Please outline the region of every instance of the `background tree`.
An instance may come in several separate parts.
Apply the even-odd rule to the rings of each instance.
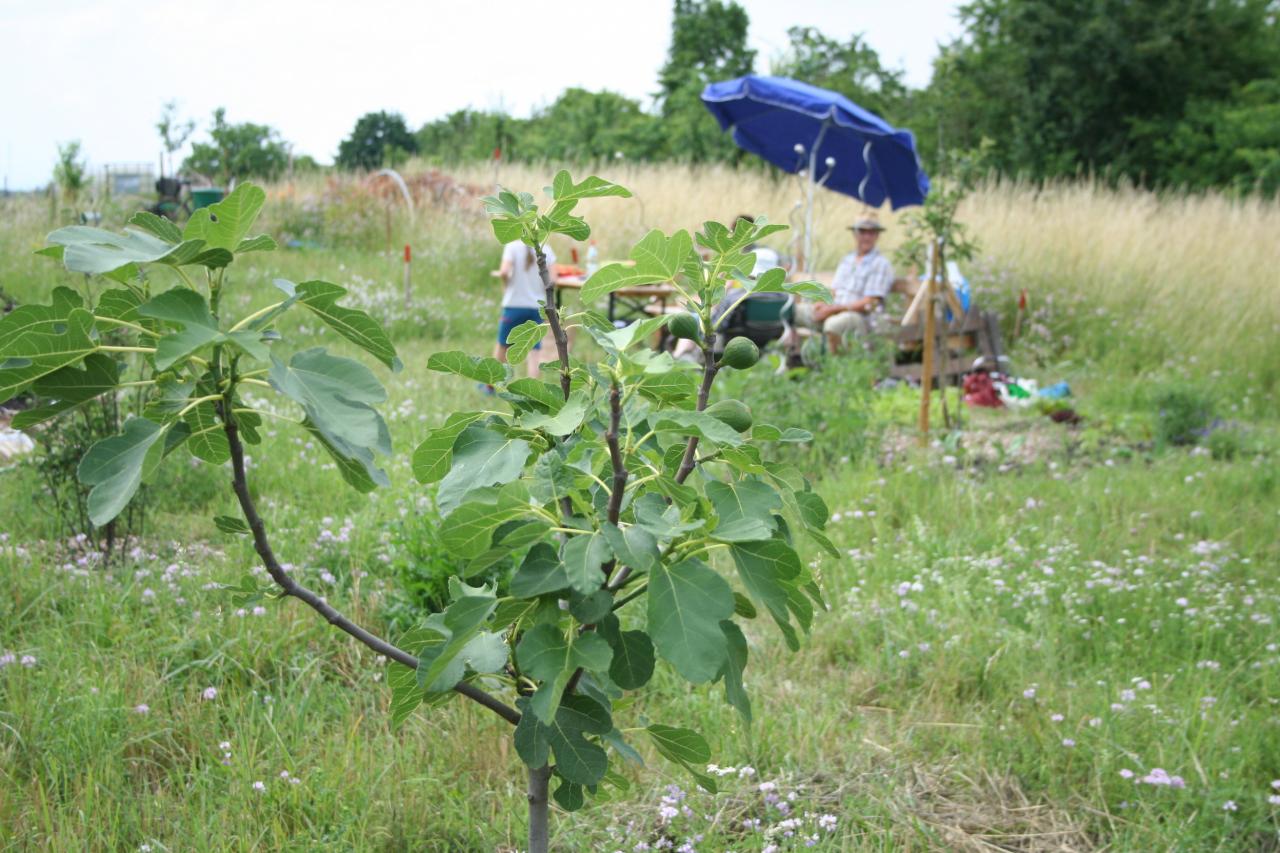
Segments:
[[[418,139],[409,131],[402,114],[381,111],[368,113],[359,118],[350,136],[341,142],[336,160],[337,165],[345,168],[370,170],[377,169],[398,157],[419,152]]]
[[[290,168],[293,173],[315,173],[323,170],[324,167],[313,157],[307,154],[294,154],[291,159]]]
[[[193,143],[191,155],[184,161],[184,170],[197,172],[228,185],[233,178],[238,181],[253,177],[270,180],[279,176],[288,165],[288,148],[275,129],[265,125],[249,123],[231,124],[225,120],[225,108],[215,109],[213,126],[209,132],[212,141],[205,143]]]
[[[562,93],[556,101],[533,117],[524,128],[520,146],[520,154],[526,158],[582,162],[612,158],[619,153],[630,160],[651,160],[660,156],[663,148],[663,130],[657,118],[643,111],[639,102],[609,91],[592,92],[579,88],[571,88]]]
[[[443,118],[426,123],[417,133],[418,149],[421,155],[435,162],[446,164],[490,159],[496,149],[500,149],[505,157],[511,156],[515,140],[524,123],[503,113],[463,109],[454,112]]]
[[[167,156],[167,163],[166,170],[172,174],[172,164],[173,154],[183,146],[191,135],[195,127],[195,121],[190,119],[183,121],[178,118],[178,103],[175,99],[163,104],[161,117],[156,126]]]
[[[1224,102],[1200,101],[1191,103],[1186,116],[1168,136],[1156,142],[1156,157],[1160,170],[1169,183],[1199,189],[1215,186],[1230,187],[1243,192],[1253,191],[1266,195],[1276,195],[1280,190],[1280,77],[1252,81],[1241,88],[1235,98]]]
[[[1275,192],[1280,158],[1280,29],[1273,0],[1067,0],[1051,4],[1022,0],[973,0],[960,9],[965,36],[940,50],[928,87],[912,90],[859,34],[840,41],[811,26],[790,28],[788,48],[770,70],[839,92],[914,134],[927,171],[938,172],[951,154],[963,154],[998,173],[1045,179],[1089,170],[1154,186],[1225,187],[1240,191]],[[660,73],[655,116],[619,94],[571,89],[528,120],[493,112],[463,110],[424,125],[417,135],[420,153],[439,164],[490,159],[498,148],[508,160],[562,159],[595,160],[621,151],[627,158],[761,164],[738,150],[706,111],[699,97],[707,83],[752,72],[755,56],[746,45],[749,17],[733,0],[675,0],[670,52]]]
[[[749,19],[745,10],[732,0],[675,0],[672,27],[672,38],[667,60],[660,72],[658,97],[668,153],[673,159],[697,162],[736,159],[740,153],[701,102],[700,95],[709,82],[728,79],[752,73],[756,52],[746,47]]]
[[[1280,36],[1273,5],[1267,0],[1172,0],[1071,0],[1050,4],[1021,0],[974,0],[959,11],[967,37],[944,52],[935,68],[935,86],[947,87],[946,98],[936,98],[934,118],[948,144],[971,149],[984,137],[996,141],[995,162],[1001,171],[1041,178],[1074,173],[1083,169],[1103,171],[1151,184],[1168,183],[1178,155],[1168,149],[1169,137],[1203,104],[1230,101],[1251,81],[1276,77],[1280,67]]]
[[[86,177],[87,165],[81,158],[81,144],[79,140],[73,140],[64,144],[58,144],[58,159],[54,169],[54,181],[69,203],[74,204],[79,194],[87,183]]]
[[[793,27],[787,30],[789,45],[784,57],[772,65],[772,74],[790,77],[844,94],[856,103],[874,112],[892,123],[902,120],[909,90],[903,80],[903,71],[885,68],[875,50],[868,45],[860,34],[853,34],[846,43],[831,39],[815,27]]]

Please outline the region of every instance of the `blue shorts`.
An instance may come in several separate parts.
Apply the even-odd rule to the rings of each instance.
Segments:
[[[516,327],[530,320],[541,323],[542,318],[539,308],[505,307],[502,311],[497,338],[497,342],[503,346],[507,346],[510,333]],[[534,345],[534,349],[541,349],[541,340]]]

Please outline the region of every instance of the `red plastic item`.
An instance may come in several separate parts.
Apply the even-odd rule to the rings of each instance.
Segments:
[[[409,244],[404,245],[404,261],[406,264],[411,262],[411,249]]]
[[[985,370],[965,375],[963,382],[964,401],[971,406],[999,408],[1004,406],[989,374]]]

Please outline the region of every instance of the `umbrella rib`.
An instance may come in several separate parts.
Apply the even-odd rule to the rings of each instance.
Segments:
[[[859,198],[865,203],[865,195],[866,187],[872,174],[870,158],[871,150],[871,144],[869,141],[864,144],[862,153],[866,170],[863,178],[859,185],[858,193]]]
[[[787,112],[805,116],[820,121],[829,120],[838,126],[850,129],[863,134],[880,138],[894,138],[895,132],[886,132],[876,128],[863,127],[856,124],[841,122],[837,107],[833,105],[825,113],[818,115],[791,105],[750,94],[733,98],[711,99],[711,103],[726,103],[736,100],[745,100],[771,107],[769,111],[752,116],[752,120],[772,112]],[[738,127],[736,121],[732,127]]]

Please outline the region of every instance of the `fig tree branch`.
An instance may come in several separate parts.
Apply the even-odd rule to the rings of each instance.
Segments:
[[[544,252],[541,246],[536,246],[535,250],[539,273],[543,284],[546,305],[545,310],[560,361],[560,382],[562,391],[566,401],[570,395],[570,366],[567,335],[561,323],[556,302],[555,287],[551,279]]]
[[[717,335],[713,330],[708,335],[702,347],[704,362],[703,379],[698,393],[697,410],[702,412],[706,408],[710,390],[719,369],[714,357],[714,348]],[[683,484],[696,465],[695,455],[699,440],[696,435],[689,437],[681,464],[675,478],[676,482]]]
[[[225,399],[218,407],[228,441],[233,469],[233,489],[252,535],[255,550],[269,574],[286,595],[299,599],[316,611],[332,625],[347,633],[375,652],[416,670],[420,664],[416,657],[350,621],[319,595],[296,581],[286,573],[278,561],[267,536],[265,525],[257,511],[248,486],[243,449],[234,415],[228,416],[229,402]],[[521,716],[518,711],[471,684],[460,682],[452,689],[492,711],[514,725],[518,724]]]

